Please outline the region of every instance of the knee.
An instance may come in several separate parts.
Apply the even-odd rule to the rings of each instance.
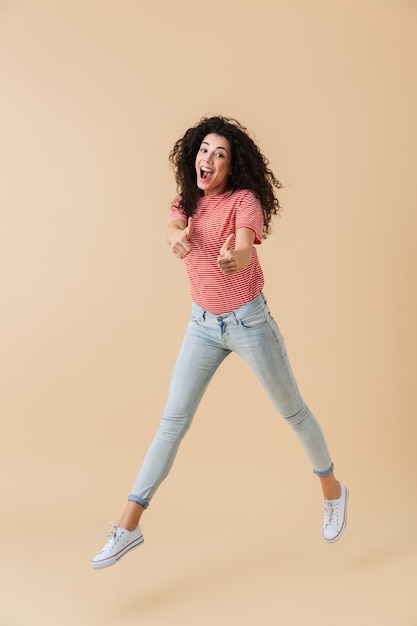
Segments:
[[[161,420],[157,433],[157,438],[167,441],[174,441],[183,437],[189,428],[192,419],[187,414],[178,414],[176,415],[164,415]]]
[[[309,422],[310,422],[311,414],[308,408],[304,402],[295,410],[288,414],[284,414],[284,417],[291,427],[296,431],[300,431],[306,428]]]

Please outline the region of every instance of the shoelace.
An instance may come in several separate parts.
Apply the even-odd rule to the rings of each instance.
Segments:
[[[118,528],[114,521],[109,521],[109,525],[111,525],[112,529],[107,533],[100,533],[97,535],[105,538],[108,538],[109,540],[113,539],[113,540],[117,538],[117,532]]]
[[[336,518],[335,521],[336,526],[338,522],[337,517],[338,519],[338,509],[336,503],[330,500],[325,499],[324,502],[324,512],[325,516],[324,521],[325,524],[331,524],[333,519]]]

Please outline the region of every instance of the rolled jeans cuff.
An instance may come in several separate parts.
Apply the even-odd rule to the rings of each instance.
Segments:
[[[333,471],[334,466],[333,463],[332,463],[329,469],[324,471],[320,471],[314,470],[315,475],[316,475],[319,477],[325,477],[331,474]]]
[[[132,494],[128,496],[128,501],[131,501],[141,505],[142,506],[146,509],[149,505],[149,502],[133,494]]]

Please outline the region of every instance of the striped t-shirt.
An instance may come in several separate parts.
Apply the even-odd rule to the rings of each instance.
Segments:
[[[217,315],[230,312],[248,303],[261,293],[264,283],[264,278],[255,247],[252,248],[252,256],[250,265],[234,274],[228,275],[223,274],[216,263],[221,248],[228,236],[243,227],[253,230],[255,234],[255,244],[261,244],[264,220],[261,204],[252,191],[245,190],[229,191],[219,194],[200,197],[197,208],[193,216],[193,231],[190,241],[193,249],[184,259],[189,281],[192,300],[207,311]],[[177,200],[171,208],[170,221],[174,219],[187,219]]]

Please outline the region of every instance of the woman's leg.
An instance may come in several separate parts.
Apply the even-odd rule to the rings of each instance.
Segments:
[[[274,404],[296,433],[312,463],[315,472],[319,477],[324,497],[324,509],[323,538],[329,542],[336,541],[342,534],[346,525],[346,517],[348,494],[347,488],[336,480],[333,470],[333,466],[322,430],[318,422],[301,397],[287,355],[283,338],[269,311],[264,298],[260,296],[256,300],[235,312],[235,322],[230,324],[227,345],[241,355],[253,369],[261,381]]]
[[[257,299],[252,306],[248,305],[241,310],[236,311],[236,325],[231,327],[228,346],[232,348],[243,357],[257,375],[267,392],[274,405],[295,432],[306,452],[317,475],[323,479],[322,484],[327,495],[333,495],[337,489],[337,482],[332,476],[333,465],[321,427],[301,396],[287,356],[284,340],[276,323],[270,313],[265,301]]]
[[[117,526],[112,524],[113,528],[104,547],[91,561],[91,565],[95,570],[113,565],[126,554],[143,543],[143,536],[138,523],[157,488],[168,474],[182,439],[190,426],[197,407],[211,379],[218,367],[231,351],[215,338],[219,335],[218,328],[205,324],[204,311],[194,305],[193,314],[176,363],[171,381],[167,403],[156,435],[146,455],[125,509]]]
[[[128,500],[127,506],[118,525],[129,530],[135,527],[158,487],[169,473],[181,442],[192,422],[194,415],[207,387],[219,365],[231,352],[220,343],[216,342],[204,326],[200,325],[197,318],[190,321],[172,376],[167,403],[157,433],[149,448]]]
[[[229,327],[227,345],[243,357],[259,377],[274,405],[294,430],[310,459],[316,473],[319,477],[324,497],[324,511],[323,538],[329,542],[337,541],[345,530],[348,493],[346,487],[337,481],[333,471],[333,465],[323,433],[318,422],[302,398],[290,366],[283,338],[276,323],[270,313],[263,295],[235,312],[235,320]]]
[[[123,528],[129,531],[133,531],[139,524],[142,515],[145,510],[145,507],[133,501],[128,501],[126,505],[125,509],[118,523],[118,527]]]
[[[326,476],[319,477],[324,498],[331,500],[338,499],[341,495],[341,486],[339,482],[336,478],[333,469],[331,473]]]

